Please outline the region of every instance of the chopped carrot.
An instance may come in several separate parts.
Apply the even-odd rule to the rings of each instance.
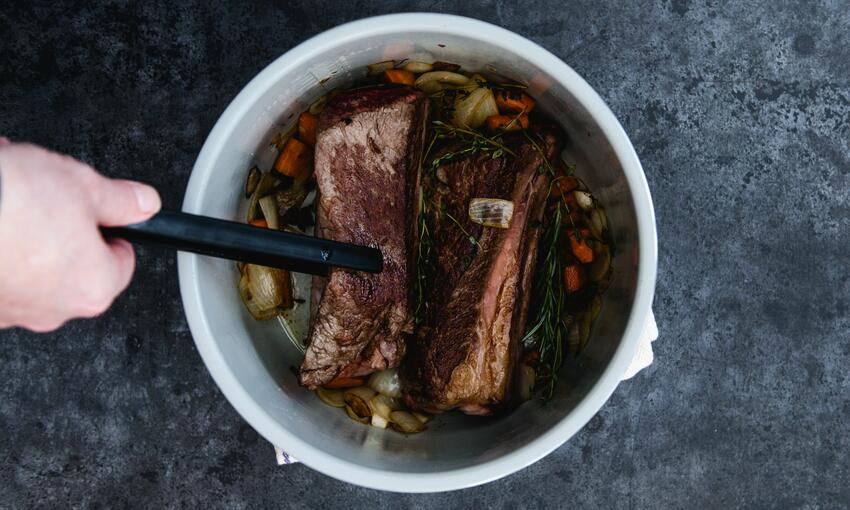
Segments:
[[[505,115],[495,115],[487,117],[485,121],[489,130],[494,131],[501,129],[508,131],[514,131],[527,128],[529,123],[527,115],[522,114],[517,117]]]
[[[268,228],[268,224],[266,220],[264,219],[254,219],[249,222],[249,224],[254,226],[257,227]]]
[[[302,142],[294,138],[289,138],[280,153],[274,165],[274,169],[281,174],[299,180],[305,179],[309,176],[312,169],[312,152],[311,148]]]
[[[356,377],[338,377],[323,386],[326,388],[331,389],[338,389],[355,387],[360,386],[364,384],[364,379]]]
[[[413,86],[415,82],[415,77],[413,72],[401,69],[389,69],[384,72],[384,78],[390,83],[394,83]]]
[[[497,106],[500,112],[519,112],[528,113],[535,107],[535,100],[525,93],[517,91],[498,90],[494,92]]]
[[[300,140],[312,146],[314,146],[316,142],[316,133],[318,116],[310,113],[309,111],[305,111],[299,116],[298,125],[298,135]]]
[[[577,292],[583,285],[584,281],[583,268],[577,264],[565,266],[563,275],[564,281],[565,291],[569,294]]]
[[[570,242],[571,250],[576,258],[583,263],[589,263],[593,261],[594,256],[593,251],[587,242],[590,232],[588,229],[580,229],[580,238],[575,233],[574,229],[569,229],[568,232]]]

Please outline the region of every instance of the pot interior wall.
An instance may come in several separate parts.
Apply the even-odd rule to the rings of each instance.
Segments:
[[[198,259],[198,283],[202,308],[231,371],[237,374],[247,392],[280,424],[314,446],[330,454],[359,465],[396,472],[431,472],[469,467],[507,454],[541,435],[571,412],[590,390],[608,364],[623,335],[636,287],[637,240],[634,208],[622,170],[609,143],[581,105],[543,69],[538,69],[518,55],[462,37],[412,33],[389,38],[383,35],[354,45],[337,44],[309,60],[297,63],[297,71],[283,76],[260,96],[215,159],[215,170],[201,188],[202,214],[241,221],[244,211],[243,183],[248,168],[255,163],[267,171],[275,154],[268,146],[273,134],[286,130],[311,101],[323,93],[363,75],[366,64],[424,53],[423,57],[463,64],[465,69],[484,70],[528,83],[541,108],[553,116],[570,137],[564,158],[578,162],[578,172],[607,208],[615,246],[614,277],[588,347],[579,360],[568,362],[554,399],[546,404],[531,400],[507,416],[489,419],[467,417],[453,412],[433,421],[426,432],[407,437],[391,431],[376,429],[351,422],[341,410],[324,406],[314,394],[298,386],[292,371],[300,362],[300,353],[292,346],[275,320],[262,323],[252,320],[243,307],[236,292],[237,273],[232,263],[209,258]]]

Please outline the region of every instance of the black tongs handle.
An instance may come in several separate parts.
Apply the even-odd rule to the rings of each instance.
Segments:
[[[317,275],[326,275],[330,266],[375,273],[382,272],[383,260],[381,252],[374,248],[326,240],[310,236],[279,231],[218,219],[179,212],[163,210],[145,222],[122,227],[110,227],[101,229],[105,237],[118,237],[134,242],[154,244],[178,250],[285,269],[292,271]]]

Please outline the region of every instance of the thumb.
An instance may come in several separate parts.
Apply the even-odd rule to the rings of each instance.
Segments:
[[[99,181],[97,194],[98,201],[95,205],[97,211],[98,221],[101,226],[121,226],[140,222],[149,218],[161,208],[161,201],[158,193],[153,187],[134,181],[104,178]]]
[[[0,136],[0,147],[11,144],[10,140],[7,138],[3,136]]]

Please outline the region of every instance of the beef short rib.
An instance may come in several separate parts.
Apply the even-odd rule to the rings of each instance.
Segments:
[[[488,154],[471,157],[446,164],[424,182],[427,209],[426,220],[432,232],[433,265],[429,272],[434,275],[427,288],[425,315],[402,367],[406,403],[414,408],[436,413],[456,408],[469,414],[488,414],[508,406],[513,393],[513,378],[525,328],[529,298],[549,180],[540,170],[544,162],[536,148],[525,137],[515,142],[516,157],[492,159]],[[505,198],[514,202],[514,214],[509,229],[486,228],[471,222],[466,209],[471,198]],[[553,130],[542,130],[540,147],[551,160],[557,154],[558,142]]]
[[[315,176],[318,188],[317,211],[317,235],[324,238],[378,248],[383,252],[384,264],[382,273],[371,274],[334,268],[326,278],[314,278],[309,343],[299,374],[301,385],[314,388],[338,377],[359,376],[398,365],[406,350],[407,337],[412,334],[414,324],[411,290],[415,268],[416,226],[420,165],[428,111],[427,96],[409,87],[372,87],[352,90],[339,94],[330,101],[319,119],[315,157]]]

